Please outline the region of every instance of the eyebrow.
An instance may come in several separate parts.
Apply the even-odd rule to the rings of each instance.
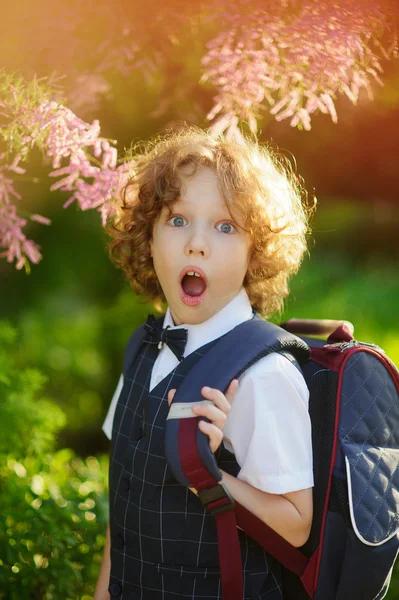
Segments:
[[[187,200],[185,200],[179,197],[174,201],[171,204],[170,202],[170,207],[172,207],[172,208],[177,204],[185,206],[190,206],[190,203],[187,202]],[[226,204],[225,203],[223,210],[225,210],[230,216],[230,213]]]

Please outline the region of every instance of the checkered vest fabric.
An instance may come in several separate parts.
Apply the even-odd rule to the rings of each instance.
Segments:
[[[111,572],[109,590],[112,598],[123,600],[222,599],[215,518],[207,512],[195,494],[175,480],[164,458],[164,425],[169,410],[167,396],[169,389],[176,388],[191,369],[217,341],[217,339],[190,354],[149,393],[149,387],[152,368],[159,351],[156,346],[144,344],[124,378],[124,384],[116,410],[113,424],[110,475]],[[242,558],[245,600],[282,600],[281,571],[279,564],[243,532],[239,531]],[[233,475],[237,475],[239,467],[233,455],[221,445],[217,458],[220,468]]]

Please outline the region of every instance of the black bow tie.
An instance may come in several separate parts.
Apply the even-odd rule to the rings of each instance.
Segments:
[[[157,344],[160,349],[162,343],[166,344],[175,355],[180,362],[182,359],[187,341],[187,329],[179,328],[181,329],[169,329],[169,327],[162,329],[159,323],[152,314],[151,316],[150,314],[144,327],[148,337],[144,341],[151,344]]]

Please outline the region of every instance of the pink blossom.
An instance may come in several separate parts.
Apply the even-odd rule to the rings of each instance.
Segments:
[[[80,113],[88,111],[92,112],[99,110],[101,99],[111,96],[111,86],[102,73],[83,73],[76,76],[75,84],[69,95],[69,101],[68,103],[71,109]]]
[[[48,218],[37,214],[33,214],[30,218],[31,220],[39,223],[45,225],[51,225],[51,220]]]
[[[33,263],[37,263],[42,259],[39,246],[31,240],[28,240],[22,230],[26,224],[26,220],[21,218],[17,214],[17,210],[15,205],[10,203],[4,203],[4,197],[0,197],[0,246],[6,250],[0,253],[0,257],[6,257],[9,263],[16,261],[16,268],[21,269],[25,263],[25,256],[29,258]]]
[[[84,72],[77,75],[77,86],[70,96],[74,107],[96,107],[102,95],[112,94],[106,73],[111,69],[127,76],[134,69],[140,69],[149,84],[158,69],[176,54],[182,32],[187,36],[188,24],[209,24],[213,37],[207,44],[206,53],[202,60],[202,75],[200,83],[212,85],[216,92],[213,105],[207,115],[213,134],[242,141],[239,124],[245,121],[253,135],[257,133],[259,119],[267,111],[278,121],[289,119],[291,126],[309,131],[312,115],[317,111],[330,116],[334,123],[338,120],[335,102],[339,95],[346,95],[355,105],[363,89],[372,99],[374,85],[382,85],[381,57],[398,56],[398,44],[394,34],[394,24],[399,12],[397,0],[308,0],[302,3],[295,0],[236,0],[233,4],[212,0],[204,0],[197,12],[191,3],[180,4],[178,13],[175,7],[165,7],[162,19],[150,19],[148,27],[109,19],[109,38],[92,51],[98,58],[92,73]],[[49,93],[27,95],[22,102],[23,89],[11,85],[0,105],[2,116],[9,120],[9,130],[4,137],[13,160],[5,165],[5,156],[0,154],[0,244],[8,261],[21,268],[29,262],[38,262],[41,258],[39,247],[22,233],[27,221],[18,215],[15,203],[21,198],[14,186],[14,177],[26,173],[22,165],[35,145],[51,160],[53,183],[49,189],[67,193],[64,208],[76,201],[82,210],[98,210],[103,224],[116,213],[114,200],[127,170],[126,165],[118,165],[116,142],[102,137],[98,119],[90,123],[78,117],[71,109],[56,101]],[[175,85],[160,100],[157,114],[186,95],[182,85]],[[63,45],[66,55],[73,54],[73,38],[78,20],[67,27],[69,42]],[[49,218],[32,214],[30,220],[49,225]],[[106,14],[115,12],[109,4],[102,7]]]
[[[106,215],[111,216],[114,210],[111,206],[104,206],[112,203],[119,183],[120,170],[117,166],[117,151],[112,142],[100,136],[100,126],[97,120],[90,124],[77,117],[70,109],[51,100],[39,106],[30,118],[39,128],[40,132],[44,133],[44,146],[48,157],[52,159],[53,170],[50,174],[51,177],[63,177],[51,185],[50,189],[73,193],[64,204],[65,208],[76,200],[82,210],[96,209],[100,211],[103,223]],[[66,165],[61,166],[62,162]]]
[[[13,180],[5,174],[7,170],[19,174],[26,172],[19,165],[21,158],[25,158],[31,146],[36,143],[43,148],[52,162],[53,169],[49,176],[61,178],[52,185],[50,189],[73,193],[64,204],[65,207],[76,200],[82,210],[98,209],[103,225],[115,212],[113,201],[125,168],[117,165],[117,151],[113,142],[100,137],[100,126],[97,120],[90,124],[77,117],[70,109],[49,99],[34,107],[27,105],[19,108],[17,116],[19,122],[30,134],[22,137],[22,152],[14,158],[11,164],[0,167],[0,242],[2,247],[6,249],[1,256],[6,256],[9,262],[16,261],[16,268],[22,268],[27,260],[35,263],[40,261],[41,257],[38,245],[27,239],[22,230],[26,224],[26,220],[18,216],[14,200],[21,198],[15,189]],[[51,222],[48,218],[35,214],[30,219],[48,226]],[[0,160],[6,157],[2,154]]]
[[[344,94],[355,104],[363,87],[372,99],[372,82],[382,85],[380,56],[393,54],[397,48],[397,41],[392,43],[386,52],[379,41],[383,29],[388,30],[399,9],[393,0],[376,0],[372,3],[353,0],[338,0],[334,3],[317,0],[309,0],[292,12],[291,2],[269,2],[266,7],[259,3],[249,4],[244,0],[237,0],[233,9],[224,10],[222,20],[226,28],[207,44],[207,52],[202,60],[203,72],[202,82],[209,81],[217,90],[213,107],[207,116],[213,132],[229,131],[237,125],[236,117],[251,124],[249,129],[256,131],[255,122],[267,108],[277,120],[290,119],[290,125],[310,129],[311,114],[317,110],[330,115],[335,123],[338,118],[334,101],[338,94]]]

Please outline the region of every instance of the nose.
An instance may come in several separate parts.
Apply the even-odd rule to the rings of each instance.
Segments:
[[[209,256],[210,249],[208,236],[202,227],[196,227],[191,230],[185,246],[185,252],[186,256],[201,256],[205,258]]]

